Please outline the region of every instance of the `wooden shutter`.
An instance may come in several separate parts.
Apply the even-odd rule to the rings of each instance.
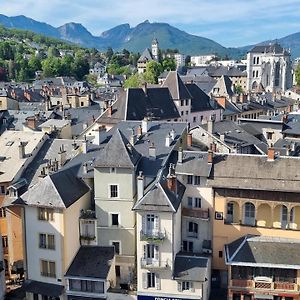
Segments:
[[[148,288],[147,279],[147,274],[149,273],[143,273],[142,276],[143,288],[146,289]]]
[[[182,283],[180,282],[179,281],[177,287],[178,285],[178,291],[181,292],[182,292]]]
[[[194,283],[192,282],[190,282],[190,290],[191,292],[195,292]]]
[[[157,290],[160,290],[161,288],[161,282],[159,274],[156,273],[155,276],[155,285]]]
[[[147,257],[147,245],[146,243],[143,247],[144,249],[144,253],[143,258],[146,259]]]
[[[155,260],[157,260],[158,262],[159,258],[159,247],[160,246],[156,245],[154,247],[154,256]]]

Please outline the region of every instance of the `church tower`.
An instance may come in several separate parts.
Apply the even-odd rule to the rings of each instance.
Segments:
[[[159,60],[159,44],[156,38],[154,38],[152,42],[151,49],[152,55],[154,60],[157,61]]]

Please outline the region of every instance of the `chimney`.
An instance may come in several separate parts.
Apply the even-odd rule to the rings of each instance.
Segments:
[[[222,142],[225,142],[225,134],[223,133],[222,135],[221,133],[219,137]]]
[[[64,148],[64,145],[62,144],[58,153],[59,159],[59,164],[61,168],[65,163],[66,161],[66,152]]]
[[[183,160],[183,148],[181,147],[179,147],[178,152],[178,162],[177,160],[178,164],[182,164]]]
[[[140,124],[137,129],[137,136],[139,139],[142,135],[142,127]]]
[[[135,132],[133,127],[131,130],[130,141],[130,143],[133,147],[135,145],[136,141],[136,137]]]
[[[110,106],[109,105],[107,109],[108,111],[108,117],[112,117],[112,113],[113,109],[111,105]]]
[[[281,121],[285,124],[287,123],[288,119],[288,115],[284,113],[281,117]]]
[[[142,171],[140,171],[138,176],[137,179],[137,201],[139,201],[144,195],[144,176]]]
[[[173,173],[173,166],[174,165],[170,164],[169,171],[169,173],[167,177],[167,188],[171,191],[175,193],[177,192],[177,184],[176,177]]]
[[[82,145],[82,151],[85,155],[88,151],[88,142],[85,135],[84,134],[84,139]]]
[[[213,151],[209,150],[208,152],[207,161],[210,165],[211,164],[213,163]]]
[[[99,126],[99,128],[98,129],[93,132],[95,132],[95,136],[93,142],[94,144],[99,145],[103,142],[105,136],[106,130],[106,128],[104,124],[103,126]]]
[[[88,172],[88,166],[87,162],[84,162],[83,167],[83,174],[87,174]]]
[[[151,123],[148,119],[148,118],[145,117],[142,121],[142,133],[147,133],[150,128]]]
[[[171,139],[174,141],[176,137],[176,133],[174,129],[173,128],[170,132]]]
[[[192,146],[192,135],[193,134],[189,133],[187,135],[187,146],[190,147]]]
[[[19,157],[20,159],[24,159],[25,157],[25,143],[21,142],[20,143],[18,147],[19,149]]]
[[[171,143],[172,143],[172,139],[170,133],[168,133],[165,140],[165,145],[166,147],[170,147]]]
[[[210,116],[207,122],[207,129],[208,133],[212,135],[213,134],[214,126],[214,120],[212,116]]]
[[[268,150],[268,160],[270,161],[274,161],[275,159],[275,151],[273,147],[269,147]]]
[[[149,147],[149,155],[150,159],[151,159],[155,160],[156,158],[156,148],[154,144],[155,143],[151,143],[151,145]]]
[[[214,141],[211,145],[211,149],[213,152],[217,152],[217,145]]]
[[[27,117],[26,119],[26,123],[27,127],[31,128],[31,129],[35,130],[37,126],[35,125],[37,125],[36,122],[36,120],[37,122],[36,117]]]

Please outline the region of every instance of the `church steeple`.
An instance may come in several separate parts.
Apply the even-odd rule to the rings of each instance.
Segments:
[[[158,61],[159,57],[159,44],[157,39],[155,38],[154,38],[151,45],[151,49],[152,55],[154,60]]]

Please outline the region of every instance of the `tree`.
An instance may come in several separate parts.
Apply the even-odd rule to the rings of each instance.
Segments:
[[[185,59],[185,66],[189,66],[189,65],[191,61],[191,56],[189,55],[187,55]]]
[[[124,84],[124,88],[135,88],[140,87],[143,83],[143,79],[141,75],[137,73],[131,76],[126,80],[125,80]]]
[[[146,64],[146,70],[144,74],[143,75],[145,81],[149,83],[154,84],[158,83],[158,77],[162,72],[162,68],[161,64],[155,61],[151,61]]]
[[[52,46],[53,47],[49,47],[48,52],[48,57],[60,57],[60,53],[56,47]]]
[[[112,48],[110,47],[109,46],[106,52],[106,57],[109,62],[112,57],[114,53]]]
[[[295,73],[296,84],[299,86],[300,86],[300,62],[297,66]]]
[[[163,70],[168,71],[172,71],[176,70],[176,64],[175,59],[167,57],[162,61]]]
[[[79,52],[76,52],[74,61],[73,66],[73,72],[75,76],[78,80],[82,80],[84,76],[88,74],[89,72],[89,65],[88,61],[84,55],[81,51],[77,51]]]
[[[241,85],[238,84],[234,86],[234,90],[235,94],[243,94],[243,90]]]

